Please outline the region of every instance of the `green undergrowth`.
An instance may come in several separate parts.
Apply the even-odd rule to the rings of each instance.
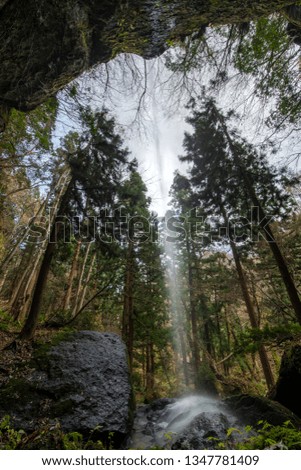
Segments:
[[[5,416],[0,423],[0,450],[40,450],[44,449],[59,450],[112,450],[113,446],[114,433],[109,433],[105,443],[100,440],[93,440],[92,435],[98,430],[94,430],[88,438],[84,438],[83,435],[77,432],[64,433],[61,428],[59,423],[51,424],[45,424],[40,428],[32,433],[28,434],[23,430],[16,430],[10,425],[10,416]]]
[[[222,449],[226,450],[230,449],[241,450],[262,450],[266,449],[275,450],[301,450],[301,431],[292,424],[289,420],[280,425],[272,425],[265,421],[259,420],[255,429],[253,426],[247,426],[242,430],[231,428],[227,430],[227,439],[224,441],[220,441],[216,442],[216,449]],[[208,439],[215,440],[215,438],[210,438]]]
[[[294,426],[289,420],[280,425],[274,426],[265,421],[259,421],[258,423],[259,427],[254,435],[243,441],[236,446],[237,449],[242,450],[244,449],[249,450],[277,449],[282,450],[301,450],[301,431]],[[254,433],[254,429],[251,426],[246,429],[249,433]]]
[[[35,431],[29,434],[22,430],[16,430],[10,425],[10,416],[5,416],[0,423],[0,450],[28,450],[32,449],[71,450],[113,450],[114,433],[110,433],[105,441],[92,439],[93,435],[97,429],[92,432],[88,438],[84,438],[82,434],[76,432],[64,433],[61,428],[59,423],[51,424],[45,424]],[[294,426],[290,421],[286,421],[281,425],[273,426],[265,421],[259,421],[256,429],[250,426],[246,426],[243,431],[235,428],[230,428],[227,433],[227,438],[224,442],[214,438],[209,438],[209,440],[216,441],[214,448],[222,450],[262,450],[266,449],[277,450],[301,450],[301,431]],[[164,449],[171,449],[173,439],[172,435],[166,434],[166,443]],[[163,449],[157,446],[152,449]]]
[[[274,426],[265,421],[261,420],[257,424],[256,428],[248,425],[244,429],[230,428],[227,431],[227,438],[223,441],[215,437],[208,437],[206,441],[210,441],[210,449],[223,450],[301,450],[301,431],[294,426],[289,420],[280,425]],[[159,446],[152,447],[152,450],[161,450],[172,449],[172,445],[174,441],[175,433],[166,433],[164,436],[165,443],[163,447]]]
[[[18,322],[12,320],[12,316],[0,308],[0,331],[4,332],[8,332],[8,333],[12,330],[17,330],[19,329],[19,325]]]

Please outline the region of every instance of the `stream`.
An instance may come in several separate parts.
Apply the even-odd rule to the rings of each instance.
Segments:
[[[205,395],[189,395],[175,399],[170,399],[166,398],[157,400],[148,405],[141,405],[137,407],[133,433],[129,448],[140,449],[148,449],[156,447],[162,448],[183,449],[213,448],[219,440],[223,441],[227,439],[227,430],[230,428],[242,429],[238,419],[225,405],[222,401]],[[239,431],[235,434],[239,435]]]

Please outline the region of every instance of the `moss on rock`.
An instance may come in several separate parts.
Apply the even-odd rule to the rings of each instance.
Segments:
[[[95,64],[105,62],[122,52],[136,53],[146,58],[158,56],[177,39],[200,30],[204,25],[213,24],[239,23],[283,9],[294,2],[283,0],[259,0],[246,3],[239,0],[170,0],[163,2],[156,0],[91,0],[83,2],[76,0],[55,0],[51,2],[44,0],[11,0],[7,2],[2,0],[0,12],[1,47],[0,52],[1,69],[0,74],[0,106],[7,108],[13,107],[26,111],[34,108],[46,100],[83,72]]]
[[[279,373],[279,377],[274,390],[271,395],[272,398],[288,408],[300,417],[301,417],[301,403],[300,399],[301,391],[301,345],[294,345],[283,354]]]

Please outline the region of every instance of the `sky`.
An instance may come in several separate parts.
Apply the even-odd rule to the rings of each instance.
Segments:
[[[151,209],[158,213],[162,217],[168,208],[169,197],[168,194],[173,181],[174,173],[177,170],[184,172],[185,168],[178,158],[183,152],[182,144],[184,136],[184,132],[188,127],[183,117],[180,113],[170,118],[164,117],[162,110],[157,108],[153,110],[152,119],[149,123],[149,136],[137,136],[129,141],[128,145],[133,155],[139,162],[139,168],[143,178],[147,185],[150,196],[152,200]]]
[[[81,91],[89,97],[92,106],[99,107],[105,106],[113,115],[122,131],[125,144],[139,163],[139,170],[148,188],[149,195],[152,199],[151,210],[157,212],[159,216],[163,216],[168,208],[169,192],[176,169],[185,174],[186,167],[177,157],[183,153],[182,144],[185,130],[189,132],[190,128],[185,121],[187,96],[183,96],[181,101],[178,96],[172,97],[175,84],[170,78],[171,74],[164,66],[164,62],[161,58],[148,61],[134,55],[123,55],[105,65],[99,66],[86,76],[82,76],[78,81]],[[216,98],[220,107],[225,110],[233,107],[245,116],[243,120],[237,124],[242,135],[254,144],[259,144],[270,133],[263,124],[265,118],[269,111],[252,98],[251,103],[248,97],[251,93],[252,86],[250,82],[244,89],[236,87],[231,83],[229,87],[223,90]],[[282,147],[278,155],[274,158],[274,162],[279,161],[286,163],[287,156],[294,151],[300,151],[300,142],[293,151],[293,140],[289,139]],[[210,77],[208,72],[204,68],[197,85],[208,83]],[[64,134],[72,124],[70,116],[62,118]],[[296,163],[292,162],[292,167],[296,168]],[[191,80],[195,79],[192,73]],[[200,75],[199,71],[195,72]]]
[[[152,202],[151,208],[162,217],[168,208],[169,199],[168,195],[173,180],[175,169],[185,174],[188,164],[181,163],[177,157],[183,153],[182,145],[185,131],[190,132],[191,128],[185,121],[188,112],[185,106],[190,96],[184,90],[182,96],[173,90],[177,88],[181,91],[182,76],[174,77],[166,67],[162,58],[145,61],[140,57],[132,55],[129,66],[122,61],[118,64],[112,60],[112,69],[117,70],[116,75],[117,80],[113,92],[112,100],[106,103],[108,109],[112,109],[114,115],[125,131],[125,143],[140,163],[140,171],[144,180],[147,185]],[[264,104],[254,96],[252,79],[242,80],[238,75],[237,82],[233,79],[215,95],[219,107],[224,111],[233,109],[244,117],[235,123],[240,134],[253,144],[259,146],[274,133],[266,127],[265,120],[269,115],[274,104],[272,100]],[[285,165],[290,164],[293,170],[300,168],[297,161],[292,161],[290,156],[301,151],[299,137],[291,136],[283,141],[277,154],[273,156],[268,147],[270,162],[275,164],[280,162]],[[193,70],[187,75],[196,96],[200,91],[202,84],[207,86],[214,73],[203,64],[201,68]],[[123,84],[120,75],[124,76],[124,70],[131,69],[134,65],[140,73],[140,86],[135,87],[123,77]],[[136,117],[137,109],[141,103],[140,116]],[[145,71],[147,75],[146,89],[144,89],[144,83]],[[233,70],[233,77],[237,76],[237,71]],[[112,101],[119,104],[112,106]],[[280,133],[277,138],[281,141]]]
[[[139,161],[139,171],[148,188],[148,193],[152,201],[150,209],[157,212],[159,216],[163,216],[168,208],[169,194],[175,171],[186,172],[186,165],[180,162],[178,158],[183,152],[182,144],[185,130],[189,130],[189,125],[184,121],[187,113],[183,101],[174,106],[169,103],[169,90],[163,90],[161,85],[164,80],[168,80],[169,74],[162,61],[154,59],[146,61],[136,55],[131,55],[131,61],[129,65],[124,63],[122,57],[119,61],[113,61],[109,64],[113,70],[110,76],[111,88],[107,94],[102,95],[103,88],[101,72],[103,69],[99,68],[99,73],[96,72],[92,86],[94,98],[98,97],[98,104],[104,105],[111,112],[122,129],[124,140],[133,157]],[[131,80],[131,73],[124,74],[124,70],[135,68],[139,71],[134,86]],[[145,71],[147,75],[147,85],[144,91]],[[141,104],[141,109],[137,115],[137,109]]]
[[[84,75],[76,81],[80,90],[80,94],[86,95],[91,106],[99,109],[105,107],[115,119],[118,128],[121,132],[125,145],[139,164],[139,171],[148,189],[148,194],[152,200],[150,209],[163,217],[168,208],[169,194],[175,171],[179,170],[184,173],[186,169],[186,165],[180,162],[178,158],[183,152],[182,144],[185,130],[190,129],[185,121],[186,111],[182,102],[171,110],[167,105],[168,98],[164,98],[157,80],[158,72],[161,78],[168,76],[161,63],[158,71],[159,64],[156,60],[144,61],[140,57],[131,55],[132,62],[129,67],[134,66],[142,73],[137,80],[142,82],[133,90],[130,76],[121,77],[123,67],[128,67],[122,62],[110,61],[111,74],[109,91],[104,92],[103,66],[99,66],[92,74]],[[69,108],[68,99],[64,102],[67,95],[63,95],[60,113],[54,139],[55,147],[60,146],[60,139],[71,130],[79,130],[79,123],[73,118]],[[141,112],[137,113],[143,85],[144,67],[146,67],[148,76],[147,90],[141,104]]]

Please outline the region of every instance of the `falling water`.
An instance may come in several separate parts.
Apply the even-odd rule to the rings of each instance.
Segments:
[[[176,255],[176,249],[174,241],[169,241],[169,233],[166,227],[166,220],[165,222],[165,229],[163,233],[163,242],[165,258],[166,280],[166,284],[168,292],[169,302],[169,310],[172,328],[178,381],[178,386],[180,390],[188,387],[189,381],[187,366],[187,358],[184,327],[183,301],[181,289],[180,270],[180,263]]]
[[[215,413],[220,411],[220,406],[218,401],[210,397],[202,395],[188,395],[188,396],[178,399],[166,407],[163,414],[162,414],[158,423],[158,430],[156,434],[157,440],[160,442],[164,442],[164,436],[168,433],[175,435],[179,435],[188,425],[193,419],[201,413]]]
[[[221,401],[205,395],[198,395],[194,394],[185,396],[177,399],[166,399],[158,400],[152,404],[138,407],[134,424],[134,430],[131,442],[131,448],[139,448],[148,449],[157,446],[164,448],[174,446],[179,449],[179,443],[184,441],[186,446],[190,437],[193,445],[195,437],[199,442],[205,448],[211,445],[210,440],[210,436],[214,436],[218,439],[225,440],[228,428],[243,429],[237,417]]]
[[[161,243],[164,252],[163,257],[169,301],[170,322],[172,329],[176,368],[176,375],[178,379],[178,389],[187,391],[193,379],[190,368],[189,357],[187,353],[185,328],[186,316],[182,289],[183,283],[181,276],[182,266],[181,253],[174,233],[170,233],[167,228],[167,196],[173,172],[179,165],[176,159],[181,152],[180,140],[182,141],[185,127],[183,122],[173,122],[173,132],[167,127],[164,117],[162,97],[156,101],[155,94],[148,91],[147,96],[149,125],[148,130],[152,143],[150,151],[144,148],[142,153],[145,159],[147,153],[155,168],[153,176],[156,180],[155,200],[154,209],[159,212]],[[225,422],[232,424],[232,416],[228,416],[220,401],[205,395],[188,395],[177,399],[168,399],[146,405],[138,406],[135,419],[132,440],[129,447],[134,448],[150,449],[154,446],[166,447],[166,435],[171,434],[174,441],[196,419],[203,418],[207,427],[204,432],[223,428]],[[153,64],[148,77],[148,88],[154,92],[156,88],[156,80],[157,72]]]
[[[174,349],[175,353],[176,373],[179,391],[185,389],[188,385],[187,368],[183,367],[186,362],[186,355],[184,337],[183,316],[183,309],[180,286],[179,261],[176,257],[175,243],[168,240],[168,235],[175,235],[169,233],[167,229],[166,219],[161,212],[161,234],[161,244],[163,248],[163,259],[165,267],[166,281],[166,287],[168,292],[170,321],[172,328]],[[171,156],[162,142],[164,141],[160,128],[160,124],[163,118],[162,110],[158,109],[158,104],[155,98],[151,99],[150,113],[152,125],[153,157],[159,178],[156,195],[157,203],[156,205],[160,207],[160,211],[165,212],[167,205],[167,196],[169,189],[170,182],[167,177],[174,171],[170,166]],[[148,81],[152,82],[153,78],[151,74]],[[149,85],[155,88],[155,83]]]

